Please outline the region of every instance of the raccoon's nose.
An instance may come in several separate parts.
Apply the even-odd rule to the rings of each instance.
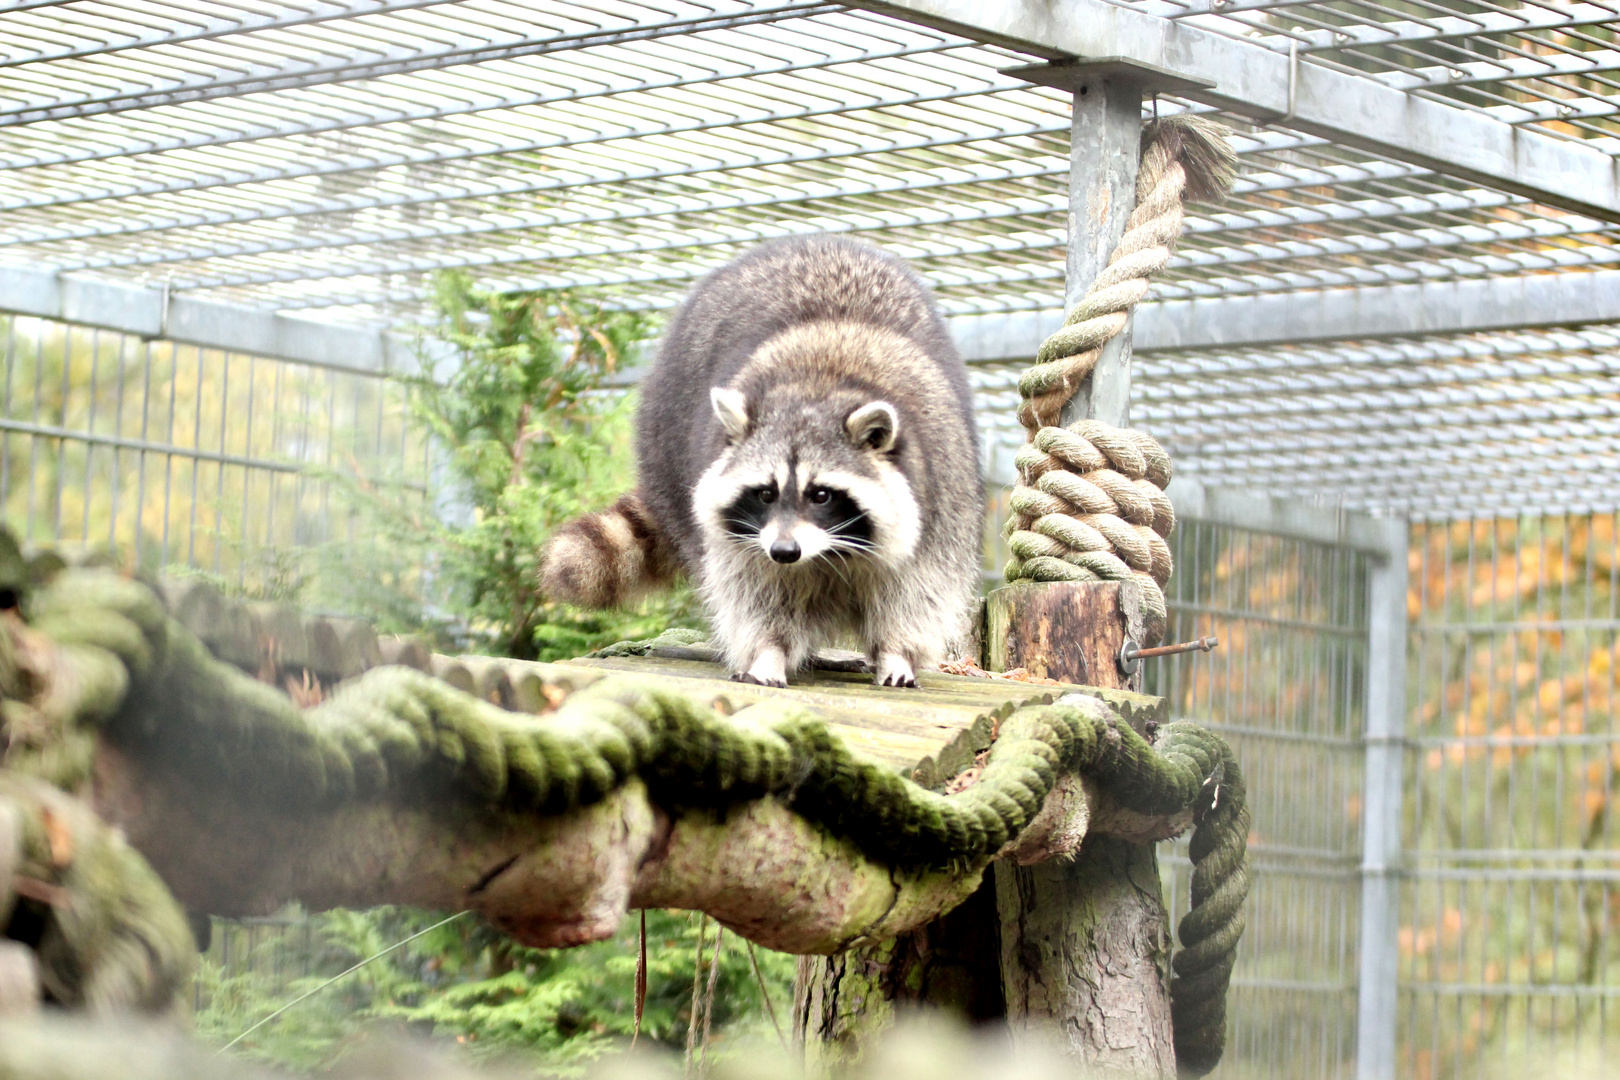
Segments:
[[[790,564],[798,561],[801,555],[801,549],[798,543],[791,539],[778,539],[772,543],[769,549],[770,556],[774,561],[784,564]]]

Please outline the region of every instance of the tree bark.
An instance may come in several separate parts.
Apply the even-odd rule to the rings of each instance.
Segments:
[[[995,884],[990,879],[962,904],[938,919],[891,939],[828,956],[801,956],[795,984],[794,1028],[812,1071],[830,1071],[859,1060],[872,1039],[888,1030],[909,1007],[935,1008],[971,1024],[999,1022],[1006,1012],[1001,985]]]
[[[859,1059],[868,1041],[888,1029],[907,1005],[930,1005],[974,1023],[1003,1021],[1019,1034],[1059,1032],[1065,1046],[1086,1065],[1150,1076],[1175,1075],[1168,998],[1169,963],[1172,945],[1153,845],[1091,835],[1073,860],[1051,859],[1025,868],[1004,857],[993,865],[993,878],[956,911],[894,939],[827,957],[803,958],[796,983],[795,1024],[811,1067],[837,1067]],[[1115,661],[1126,635],[1141,639],[1140,594],[1131,583],[1008,586],[989,596],[984,659],[990,669],[1026,668],[1033,675],[1111,689],[1134,689]],[[1126,694],[1111,706],[1140,730],[1153,714]]]
[[[1172,940],[1153,846],[1090,834],[1076,858],[1019,866],[1002,859],[993,866],[1002,943],[1001,970],[1009,1026],[1014,1036],[1059,1034],[1070,1053],[1089,1066],[1144,1076],[1174,1077],[1175,1065],[1168,990]],[[1141,640],[1139,594],[1131,584],[1056,583],[1014,586],[992,593],[988,605],[987,660],[1020,665],[1047,677],[1118,689],[1133,688],[1115,660],[1126,636]]]
[[[1158,869],[1153,846],[1091,835],[1074,862],[1055,860],[1028,868],[999,863],[995,874],[1008,1024],[1014,1035],[1057,1036],[1066,1050],[1090,1067],[1144,1076],[1173,1077],[1175,1070],[1168,992],[1172,943],[1161,897]]]

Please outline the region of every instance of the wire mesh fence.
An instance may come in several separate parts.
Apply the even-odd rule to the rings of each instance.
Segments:
[[[150,568],[184,563],[235,580],[274,579],[282,556],[344,535],[350,524],[336,488],[382,475],[420,489],[427,470],[426,442],[408,421],[398,385],[376,373],[325,368],[152,340],[27,317],[0,317],[0,346],[4,351],[4,384],[0,388],[0,516],[26,540],[109,546],[127,563]]]
[[[1491,1060],[1620,1034],[1620,831],[1611,808],[1620,777],[1620,736],[1614,721],[1620,663],[1620,519],[1611,514],[1429,524],[1415,528],[1413,540],[1406,826],[1408,861],[1400,928],[1405,1074],[1421,1080],[1477,1075]]]
[[[1254,872],[1245,932],[1229,998],[1230,1032],[1219,1077],[1342,1077],[1353,1072],[1356,1046],[1356,967],[1360,890],[1362,768],[1367,636],[1367,558],[1363,552],[1206,522],[1183,520],[1174,534],[1175,571],[1168,594],[1172,641],[1214,634],[1221,642],[1216,652],[1171,656],[1147,665],[1146,690],[1169,698],[1171,717],[1208,724],[1230,741],[1245,771],[1253,819],[1250,846]],[[1190,867],[1184,842],[1165,845],[1162,862],[1174,921],[1187,909]]]

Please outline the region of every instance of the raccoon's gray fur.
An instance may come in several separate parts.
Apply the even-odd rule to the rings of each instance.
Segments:
[[[634,595],[675,559],[694,577],[710,612],[716,639],[737,678],[778,686],[819,647],[851,634],[865,646],[880,684],[915,685],[914,673],[962,635],[976,590],[982,525],[982,489],[967,375],[925,286],[902,261],[869,246],[834,237],[772,241],[701,280],[671,322],[657,363],[643,384],[638,436],[639,490],[628,504],[640,522],[619,507],[562,530],[546,556],[546,585],[555,596],[593,602]]]

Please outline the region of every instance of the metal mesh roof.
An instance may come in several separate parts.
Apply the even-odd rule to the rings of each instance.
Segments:
[[[1367,76],[1409,93],[1480,112],[1509,124],[1524,125],[1560,138],[1596,140],[1611,154],[1620,149],[1620,79],[1620,46],[1615,33],[1620,6],[1610,0],[1547,2],[1465,2],[1343,0],[1327,3],[1280,0],[1109,0],[1115,4],[1229,35],[1257,39],[1342,71]]]
[[[697,276],[765,237],[824,229],[858,235],[911,258],[955,316],[1060,309],[1068,193],[1068,95],[999,72],[1057,54],[832,3],[522,2],[499,0],[0,0],[0,268],[56,269],[351,326],[412,321],[434,271],[462,267],[490,287],[600,286],[628,306],[670,307]],[[1562,274],[1571,282],[1619,263],[1616,216],[1555,208],[1509,177],[1496,185],[1431,159],[1325,135],[1322,124],[1229,112],[1244,172],[1229,204],[1198,210],[1157,299],[1214,305],[1214,343],[1187,349],[1143,345],[1133,419],[1169,442],[1181,468],[1218,481],[1422,516],[1620,505],[1616,336],[1612,329],[1473,327],[1466,320],[1423,335],[1287,344],[1245,341],[1245,300]],[[1620,152],[1617,3],[1277,3],[1272,0],[1143,0],[1116,7],[1213,32],[1608,154]],[[1005,367],[982,370],[987,422],[1015,435]],[[1164,95],[1149,106],[1163,112],[1221,104],[1206,94],[1201,103]]]

